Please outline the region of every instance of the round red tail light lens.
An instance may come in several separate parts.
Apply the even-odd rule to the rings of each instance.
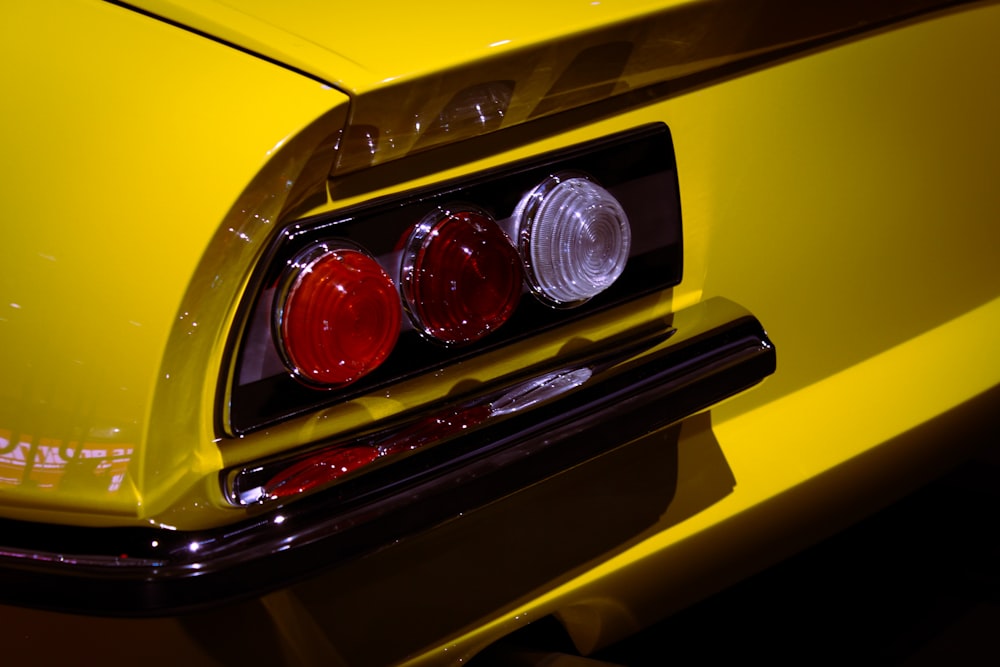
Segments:
[[[514,215],[518,231],[520,249],[528,281],[534,293],[551,306],[570,307],[580,305],[611,286],[624,271],[631,245],[631,231],[627,215],[618,201],[610,192],[583,176],[560,174],[547,179],[524,197],[519,204]]]
[[[476,341],[503,324],[513,312],[519,300],[522,287],[520,259],[510,240],[492,217],[478,209],[462,208],[447,211],[439,210],[427,216],[411,230],[404,246],[401,268],[400,287],[410,316],[415,326],[429,336],[446,344],[463,344]]]
[[[278,290],[274,320],[276,336],[284,361],[296,376],[310,383],[328,386],[337,386],[354,382],[379,366],[393,349],[399,334],[401,317],[399,297],[392,280],[372,257],[360,249],[339,244],[322,243],[311,247],[290,262]]]

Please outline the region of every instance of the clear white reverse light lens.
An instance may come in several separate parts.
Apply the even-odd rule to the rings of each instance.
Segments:
[[[521,254],[532,289],[542,300],[560,308],[580,305],[611,286],[623,272],[629,255],[631,232],[627,215],[615,197],[602,187],[582,176],[568,176],[564,174],[550,177],[524,197],[515,212]]]

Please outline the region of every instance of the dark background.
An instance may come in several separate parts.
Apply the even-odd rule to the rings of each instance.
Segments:
[[[672,617],[642,633],[591,657],[622,665],[709,664],[757,659],[764,664],[1000,665],[1000,443],[991,443],[977,459],[965,464],[899,502],[826,541]]]

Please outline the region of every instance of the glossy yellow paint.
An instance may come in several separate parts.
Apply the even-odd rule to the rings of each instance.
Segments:
[[[0,434],[6,449],[0,462],[0,503],[6,516],[74,523],[116,523],[144,520],[187,487],[220,466],[209,412],[198,412],[198,429],[181,428],[176,416],[151,432],[150,414],[154,393],[168,382],[184,382],[187,397],[196,396],[217,371],[202,365],[192,375],[178,377],[164,361],[164,350],[195,269],[237,197],[282,143],[331,109],[343,108],[345,97],[327,87],[205,39],[112,5],[79,0],[55,5],[32,3],[7,10],[2,30],[5,151],[3,166],[6,259],[0,291],[0,362],[3,372]],[[196,289],[212,293],[216,278],[202,275]],[[227,305],[239,286],[227,286]]]
[[[241,0],[235,3],[216,0],[141,0],[135,4],[155,14],[189,25],[284,62],[355,94],[379,88],[394,81],[445,71],[516,49],[611,25],[649,12],[707,3],[696,0],[643,0],[639,2],[593,2],[589,0],[558,0],[546,3],[517,0],[504,6],[503,11],[490,11],[487,18],[481,6],[455,0],[437,0],[431,3],[390,3],[379,7],[357,2],[333,4],[319,0],[299,0],[278,4],[262,0]],[[330,30],[328,26],[351,26],[349,30]]]
[[[469,654],[515,628],[551,613],[563,620],[581,649],[589,650],[637,630],[668,608],[677,608],[706,593],[703,586],[689,586],[692,577],[718,588],[767,561],[742,562],[728,554],[781,552],[790,532],[800,531],[805,543],[837,525],[836,513],[927,478],[977,445],[950,415],[967,416],[961,407],[999,384],[1000,354],[994,339],[1000,323],[1000,273],[996,269],[1000,196],[993,184],[1000,167],[1000,90],[992,76],[1000,61],[992,40],[1000,26],[1000,5],[989,5],[890,29],[669,100],[656,110],[671,124],[677,146],[687,247],[685,288],[736,298],[762,319],[779,351],[778,372],[760,387],[713,410],[713,430],[737,481],[733,493],[703,512],[620,553],[571,580],[445,642],[412,664],[436,664]],[[827,506],[830,526],[813,524]],[[924,427],[939,414],[944,421],[933,429]]]
[[[667,81],[677,81],[734,62],[969,0],[920,0],[831,3],[818,12],[793,0],[726,1],[706,0],[607,1],[563,0],[543,3],[515,0],[484,19],[480,5],[444,0],[421,4],[391,3],[377,10],[364,3],[329,3],[322,0],[292,0],[278,4],[261,0],[243,0],[233,3],[210,0],[140,0],[137,4],[154,14],[203,31],[331,83],[352,96],[350,126],[378,137],[376,151],[340,151],[335,168],[338,174],[351,173],[470,137],[506,128]]]
[[[792,526],[806,538],[823,532],[808,522],[853,494],[876,494],[881,483],[910,481],[963,448],[927,422],[954,414],[1000,382],[1000,358],[992,338],[1000,323],[1000,274],[995,267],[1000,196],[993,183],[1000,170],[1000,90],[995,82],[1000,5],[980,2],[973,7],[914,21],[677,90],[658,89],[652,94],[533,122],[516,143],[459,144],[451,155],[473,154],[345,195],[315,209],[329,210],[651,122],[668,122],[676,144],[685,230],[685,279],[679,287],[590,322],[573,333],[595,339],[714,295],[745,304],[767,326],[779,352],[779,371],[762,386],[711,411],[712,430],[735,480],[734,490],[711,507],[496,610],[446,630],[404,609],[378,608],[384,628],[407,627],[398,644],[380,643],[384,661],[455,665],[510,631],[551,613],[563,620],[582,650],[605,644],[762,562],[732,562],[732,554],[769,549]],[[463,379],[488,378],[555,353],[559,335],[446,372],[438,383],[416,382],[237,440],[221,441],[215,425],[217,369],[223,369],[225,334],[250,267],[267,237],[265,219],[282,211],[277,185],[344,119],[344,96],[304,77],[115,6],[80,2],[61,5],[59,20],[43,19],[44,6],[18,7],[27,23],[50,26],[50,42],[2,26],[5,59],[33,54],[54,87],[38,89],[37,70],[4,71],[4,87],[38,95],[3,110],[8,127],[48,127],[13,146],[3,173],[15,201],[4,233],[29,251],[12,259],[1,287],[0,348],[5,410],[32,426],[3,426],[20,433],[72,442],[81,424],[100,429],[136,470],[115,496],[93,485],[61,490],[58,499],[41,488],[0,488],[5,516],[95,524],[151,521],[185,527],[223,523],[238,515],[220,499],[216,473],[222,465],[252,459],[438,398]],[[275,638],[275,662],[372,663],[372,637],[293,590],[189,619],[108,620],[0,608],[5,646],[18,648],[34,628],[60,628],[80,643],[31,647],[40,660],[84,645],[142,659],[148,644],[165,641],[197,663],[252,654],[238,633]],[[350,30],[350,54],[323,55],[323,66],[355,77],[359,91],[412,49],[373,19],[375,38]],[[57,60],[47,43],[77,44],[92,32],[147,56],[123,67],[106,48],[79,49]],[[485,56],[479,50],[431,50],[408,63],[427,70]],[[399,20],[390,29],[447,28],[465,15]],[[85,100],[72,127],[58,125],[53,111],[67,99]],[[510,10],[496,25],[525,30],[558,30],[550,19],[524,29]],[[288,50],[306,64],[313,48],[295,29]],[[204,3],[222,23],[240,27],[229,6]],[[706,433],[687,424],[680,437],[696,447]],[[606,2],[599,10],[630,17],[636,7]],[[260,47],[286,43],[272,32],[258,38]],[[45,220],[79,220],[56,232]],[[570,5],[531,6],[540,16]],[[714,583],[689,588],[694,574]]]

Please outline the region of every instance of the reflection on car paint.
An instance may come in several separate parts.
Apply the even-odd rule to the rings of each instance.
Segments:
[[[134,448],[129,445],[117,445],[112,447],[96,442],[63,441],[58,439],[21,434],[15,437],[9,429],[0,429],[0,486],[30,485],[37,489],[58,490],[61,484],[68,483],[81,476],[106,480],[108,493],[116,492],[124,481]]]

